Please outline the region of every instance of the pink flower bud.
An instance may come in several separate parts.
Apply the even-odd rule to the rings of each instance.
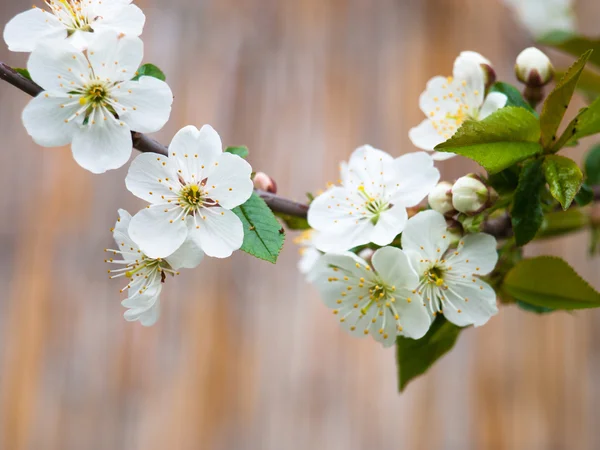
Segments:
[[[276,183],[270,176],[263,172],[257,172],[254,177],[253,182],[255,188],[261,190],[271,193],[276,194],[277,190],[277,186]]]
[[[536,48],[531,47],[522,51],[518,56],[516,60],[515,71],[517,78],[523,83],[529,87],[542,87],[552,80],[554,73],[554,69],[549,58],[542,52]]]

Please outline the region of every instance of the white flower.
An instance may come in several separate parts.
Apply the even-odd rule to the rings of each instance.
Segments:
[[[420,277],[419,291],[433,317],[442,310],[446,319],[459,326],[473,325],[478,326],[485,324],[498,310],[496,304],[496,295],[493,289],[478,277],[490,273],[497,263],[496,241],[493,236],[483,233],[466,235],[460,240],[457,248],[449,248],[451,237],[447,231],[445,217],[434,211],[430,210],[419,213],[410,219],[402,235],[402,246]]]
[[[109,32],[93,43],[86,54],[78,52],[62,45],[40,45],[30,56],[28,66],[31,77],[45,90],[28,104],[23,113],[23,124],[36,143],[45,147],[63,146],[71,143],[73,155],[77,163],[94,174],[121,167],[128,161],[132,151],[131,131],[154,132],[162,128],[169,118],[173,97],[167,83],[151,77],[141,77],[139,81],[132,81],[143,58],[143,43],[137,38],[120,38]]]
[[[454,212],[454,207],[452,203],[452,184],[444,181],[437,184],[431,191],[428,196],[428,203],[432,209],[445,215]]]
[[[530,31],[534,37],[539,38],[553,31],[576,32],[576,22],[573,7],[573,0],[505,0],[506,4],[513,9],[517,17],[524,27]]]
[[[445,78],[440,76],[432,78],[428,83],[426,89],[420,96],[420,108],[427,117],[420,125],[411,129],[408,135],[415,146],[422,149],[431,151],[439,144],[451,138],[465,120],[481,120],[506,105],[507,97],[503,94],[494,92],[485,96],[486,80],[486,72],[481,66],[490,62],[475,52],[463,52],[456,60],[454,66],[454,76]],[[446,160],[456,155],[450,153],[436,152],[432,157],[437,160]]]
[[[419,283],[419,277],[412,267],[406,254],[400,249],[393,247],[385,247],[376,251],[372,258],[373,269],[362,259],[350,252],[339,254],[327,254],[321,257],[314,269],[313,280],[321,295],[326,306],[333,309],[333,313],[339,316],[341,325],[355,336],[372,335],[374,339],[387,347],[394,344],[398,334],[415,339],[423,337],[429,328],[431,321],[422,299],[416,290]]]
[[[125,319],[129,321],[139,320],[143,326],[153,325],[158,319],[160,313],[159,305],[162,286],[168,276],[179,275],[178,268],[194,268],[201,262],[203,254],[192,241],[187,241],[175,253],[164,259],[153,259],[146,256],[131,239],[128,233],[131,216],[126,210],[119,210],[119,218],[113,230],[113,235],[118,249],[112,250],[105,250],[116,255],[121,255],[122,259],[108,258],[105,262],[121,266],[121,268],[108,271],[112,278],[126,277],[130,281],[120,292],[128,291],[128,298],[121,303],[129,309],[124,313]]]
[[[521,52],[516,59],[515,72],[518,79],[528,86],[535,87],[540,87],[545,85],[551,81],[554,74],[554,69],[550,60],[546,54],[534,47],[529,47]]]
[[[199,130],[193,126],[186,127],[179,131],[171,142],[168,157],[155,154],[141,154],[132,162],[126,180],[126,186],[133,194],[151,204],[133,217],[129,230],[130,235],[145,253],[154,258],[167,256],[177,250],[188,237],[210,257],[226,258],[241,247],[244,235],[242,221],[230,210],[246,202],[253,192],[253,184],[251,178],[252,167],[241,157],[223,151],[220,137],[212,127],[206,125]]]
[[[424,199],[439,179],[439,171],[434,167],[432,158],[424,152],[406,154],[396,159],[384,152],[368,146],[363,146],[354,151],[348,164],[341,163],[341,186],[333,186],[315,199],[309,207],[308,220],[310,226],[320,232],[315,241],[316,248],[326,252],[339,252],[348,250],[354,247],[372,242],[381,246],[389,245],[398,234],[402,232],[408,218],[406,208],[414,206]]]
[[[294,243],[300,247],[299,252],[301,256],[297,266],[299,271],[306,276],[308,281],[310,281],[310,275],[312,270],[322,254],[314,245],[314,239],[319,233],[313,229],[303,230],[301,234],[294,238]]]
[[[99,34],[105,31],[111,31],[116,35],[124,35],[138,38],[142,33],[145,21],[145,17],[142,11],[136,6],[131,4],[132,0],[44,0],[50,11],[35,7],[16,16],[6,25],[4,32],[4,39],[10,50],[18,52],[32,52],[38,44],[51,42],[58,43],[65,41],[78,50],[82,50],[88,47]]]
[[[477,175],[473,174],[469,174],[458,179],[451,188],[452,204],[457,211],[467,214],[476,214],[480,212],[491,202],[490,193],[487,185],[483,183]]]

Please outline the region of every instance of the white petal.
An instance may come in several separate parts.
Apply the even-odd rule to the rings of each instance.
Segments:
[[[432,210],[427,210],[419,213],[409,219],[402,235],[402,246],[404,250],[413,251],[427,258],[434,260],[442,256],[449,246],[450,242],[450,238],[447,234],[447,227],[446,222],[442,214]]]
[[[9,21],[4,30],[3,37],[10,51],[19,52],[32,52],[40,42],[52,40],[58,41],[63,40],[67,37],[67,30],[54,15],[39,8],[36,7],[19,14]]]
[[[72,147],[73,157],[80,166],[96,174],[119,168],[127,162],[132,152],[132,139],[129,127],[115,119],[108,111],[104,116],[107,120],[95,120],[90,117],[90,122],[77,128],[73,136]]]
[[[126,321],[139,321],[144,326],[151,326],[156,323],[160,316],[160,300],[159,295],[148,299],[145,305],[141,305],[128,310],[123,314]]]
[[[474,283],[470,280],[463,282],[447,282],[449,288],[444,292],[447,298],[442,303],[444,316],[453,323],[459,326],[465,326],[470,325],[479,326],[483,325],[494,315],[498,312],[496,301],[496,295],[493,289],[486,283],[478,279]],[[453,307],[447,303],[452,303]]]
[[[356,149],[352,154],[349,161],[347,170],[348,170],[350,185],[346,186],[349,190],[355,190],[359,185],[363,185],[365,189],[371,196],[375,197],[383,192],[383,181],[390,164],[393,160],[390,155],[380,150],[374,148],[368,145],[366,145]]]
[[[482,120],[499,109],[503,108],[507,102],[507,98],[504,94],[496,92],[491,92],[486,98],[480,110],[479,119]]]
[[[189,269],[197,267],[203,259],[204,253],[201,248],[197,245],[195,241],[190,238],[190,234],[188,232],[188,237],[180,247],[172,254],[165,259],[170,264],[173,269],[177,270],[181,268],[189,268]]]
[[[297,265],[298,269],[302,274],[307,275],[311,272],[323,254],[314,247],[307,247],[302,249],[301,257]],[[311,277],[307,277],[308,281],[312,281]]]
[[[223,207],[227,209],[231,209],[244,203],[249,199],[253,191],[253,183],[251,179],[252,168],[249,163],[239,156],[228,153],[222,153],[218,158],[218,165],[212,170],[207,178],[205,187],[208,197],[216,201]]]
[[[455,61],[454,65],[455,67],[454,71],[456,77],[456,71],[460,76],[463,63],[467,60],[474,62],[479,65],[486,64],[491,66],[491,62],[480,54],[476,52],[472,51],[462,51]]]
[[[480,275],[486,275],[492,271],[495,267],[498,259],[498,254],[496,249],[497,245],[496,239],[491,235],[483,233],[470,234],[461,239],[455,253],[448,258],[448,266],[453,267],[453,273],[464,273]]]
[[[446,139],[440,135],[434,127],[432,120],[426,119],[416,127],[411,128],[409,132],[409,137],[412,143],[418,148],[431,151],[439,144],[444,142]]]
[[[449,115],[455,115],[459,108],[459,106],[453,97],[449,96],[450,92],[453,92],[453,83],[452,78],[438,76],[429,80],[426,86],[426,90],[421,95],[419,99],[419,105],[421,110],[428,118],[438,120],[444,119]]]
[[[83,54],[78,52],[69,45],[63,42],[46,43],[46,42],[37,46],[35,50],[30,55],[27,66],[32,79],[46,91],[51,91],[70,92],[82,86],[88,80],[89,72],[88,63]]]
[[[341,252],[349,250],[355,247],[369,243],[373,232],[374,226],[369,220],[362,220],[357,223],[351,223],[349,227],[343,228],[339,227],[338,231],[322,232],[315,238],[314,243],[316,248],[324,252]]]
[[[221,140],[217,132],[209,125],[205,125],[199,130],[193,126],[187,126],[180,130],[174,137],[169,147],[169,157],[172,158],[182,172],[183,178],[188,182],[194,179],[200,181],[207,177],[222,153],[222,145]]]
[[[353,227],[357,220],[361,218],[360,212],[357,207],[365,202],[363,198],[358,195],[358,191],[352,191],[342,187],[334,186],[313,200],[309,208],[308,215],[308,221],[311,227],[317,230],[327,232],[337,232],[343,229]]]
[[[106,32],[98,35],[94,41],[90,44],[88,51],[88,57],[91,64],[97,77],[103,80],[109,80],[113,82],[128,80],[133,78],[142,61],[143,57],[144,49],[142,41],[138,38],[132,36],[119,38],[117,34],[113,32]]]
[[[197,217],[194,221],[192,218],[188,219],[188,224],[190,231],[190,236],[203,251],[209,256],[219,258],[225,258],[230,256],[234,251],[239,249],[243,243],[244,233],[242,222],[232,211],[219,207],[203,208],[200,212],[201,217]]]
[[[78,101],[74,102],[68,98],[67,94],[62,94],[50,92],[42,92],[29,103],[24,110],[22,117],[23,123],[28,133],[38,145],[46,147],[55,147],[70,144],[77,127],[76,121],[64,122],[76,113],[80,106]],[[63,108],[62,105],[68,105]]]
[[[116,223],[113,232],[113,237],[118,248],[122,253],[121,255],[124,261],[134,261],[139,258],[138,246],[131,239],[128,233],[128,229],[131,218],[130,214],[121,208],[118,212],[119,214],[119,218]]]
[[[456,154],[447,152],[434,152],[432,155],[433,160],[436,161],[442,161],[447,160],[456,156],[458,156]]]
[[[391,208],[381,213],[377,222],[371,232],[370,241],[378,245],[383,246],[390,244],[398,234],[402,232],[406,225],[408,217],[407,212],[404,206],[401,204],[392,206]]]
[[[165,203],[171,199],[175,199],[180,189],[180,185],[177,181],[177,172],[170,158],[152,153],[142,153],[135,158],[131,164],[127,175],[125,181],[127,189],[136,196],[153,204],[157,204]]]
[[[180,208],[176,207],[165,213],[165,207],[161,205],[143,209],[132,218],[129,228],[129,235],[145,254],[151,258],[165,258],[172,254],[183,244],[188,234],[188,229],[184,220],[181,220]]]
[[[94,33],[89,32],[80,30],[75,30],[66,40],[75,50],[79,51],[83,51],[87,49],[94,41],[98,36]]]
[[[464,82],[464,92],[466,95],[463,102],[473,109],[479,108],[483,102],[485,91],[485,75],[480,64],[471,58],[463,58],[459,57],[455,62],[454,71],[454,83],[460,83]]]
[[[436,167],[435,169],[432,157],[426,153],[422,152],[416,152],[403,155],[392,162],[395,170],[395,179],[388,182],[388,186],[392,185],[393,193],[390,200],[393,205],[399,204],[408,207],[414,206],[420,203],[436,185],[441,175]]]
[[[123,83],[116,88],[112,90],[112,96],[119,101],[116,110],[120,119],[129,125],[131,129],[138,132],[147,133],[155,132],[161,129],[169,119],[171,111],[171,106],[173,102],[173,95],[168,85],[164,82],[152,77],[144,76],[138,81],[128,81]]]
[[[378,275],[390,286],[394,286],[398,289],[402,287],[411,290],[416,289],[419,283],[419,277],[411,265],[407,255],[400,249],[393,247],[383,247],[374,253],[372,259],[372,263]]]
[[[401,289],[396,292],[396,301],[394,305],[399,315],[399,324],[402,330],[399,334],[414,339],[421,339],[427,332],[431,325],[431,318],[424,303],[422,298],[418,294],[408,290]]]
[[[103,2],[100,8],[96,10],[97,15],[101,17],[92,24],[93,28],[96,33],[101,33],[108,29],[116,34],[123,34],[127,36],[133,36],[137,37],[142,34],[145,22],[145,16],[141,9],[135,5],[122,5],[114,6],[109,2]]]

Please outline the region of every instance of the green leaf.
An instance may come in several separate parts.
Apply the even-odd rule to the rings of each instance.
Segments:
[[[542,307],[565,310],[592,308],[600,306],[600,294],[584,280],[563,260],[556,257],[542,256],[534,258],[522,260],[507,274],[503,287],[507,292],[516,298],[529,304]]]
[[[523,160],[540,153],[542,149],[539,143],[540,133],[539,121],[533,114],[524,108],[509,106],[497,111],[481,121],[467,121],[458,129],[454,136],[445,142],[435,147],[437,151],[456,153],[467,157],[477,162],[492,174],[499,172]]]
[[[519,177],[520,171],[520,167],[516,165],[495,174],[489,176],[487,180],[488,185],[495,189],[500,195],[505,194],[512,193],[516,188],[518,184]]]
[[[242,205],[233,209],[233,211],[242,221],[244,228],[244,240],[241,249],[246,252],[258,258],[274,263],[276,262],[284,242],[285,234],[283,229],[271,210],[264,201],[254,192],[249,200]]]
[[[590,102],[597,98],[600,94],[600,74],[587,69],[584,69],[581,74],[576,89],[580,92],[587,97]],[[559,79],[565,74],[566,70],[555,70],[555,78]]]
[[[545,214],[544,217],[543,223],[535,239],[544,238],[548,238],[567,234],[581,229],[590,225],[590,217],[579,208],[572,208],[566,211],[553,211]]]
[[[544,314],[549,313],[555,311],[554,309],[550,308],[533,305],[527,303],[519,300],[517,300],[516,303],[520,308],[526,311],[531,312],[538,314]]]
[[[575,200],[578,206],[582,207],[587,205],[591,203],[594,199],[594,192],[592,188],[587,184],[583,183],[578,193],[575,197]]]
[[[162,70],[156,66],[152,64],[144,64],[137,70],[136,75],[133,79],[133,81],[137,81],[143,76],[148,76],[156,78],[162,81],[166,81],[166,77]]]
[[[278,212],[274,214],[283,221],[289,230],[306,230],[311,228],[306,218],[298,217]]]
[[[526,109],[535,115],[537,115],[537,112],[531,106],[527,101],[525,101],[522,95],[516,87],[507,83],[501,82],[496,82],[490,87],[490,92],[498,92],[504,94],[507,98],[507,102],[506,106],[510,106],[521,107]]]
[[[24,68],[14,68],[13,70],[25,78],[29,80],[32,80],[31,76],[28,70]]]
[[[588,151],[585,156],[584,169],[585,170],[586,182],[589,185],[600,185],[600,144],[597,144]]]
[[[592,52],[587,51],[570,67],[562,78],[557,83],[554,89],[548,95],[544,103],[540,117],[541,135],[541,143],[544,148],[551,148],[555,143],[557,139],[556,133],[567,109],[576,86],[582,71]]]
[[[564,145],[575,145],[579,139],[596,134],[600,132],[600,97],[595,100],[586,108],[582,108],[574,119],[566,127],[558,142],[552,147],[552,151],[555,152],[559,150]]]
[[[515,192],[511,217],[513,229],[517,246],[522,246],[532,240],[543,223],[543,211],[541,203],[541,191],[545,184],[545,180],[541,160],[535,160],[530,162],[523,168],[519,178],[519,183]]]
[[[399,336],[396,342],[396,350],[398,373],[398,385],[401,393],[410,381],[426,372],[435,362],[452,349],[455,344],[462,329],[448,321],[442,316],[438,316],[425,336],[420,339],[416,340]]]
[[[225,151],[226,152],[234,154],[241,157],[242,158],[246,159],[249,155],[249,151],[247,147],[243,146],[238,146],[234,147],[227,147]]]
[[[580,36],[564,31],[554,31],[537,40],[539,43],[556,48],[562,51],[577,57],[590,49],[594,51],[589,60],[592,64],[600,67],[600,39],[591,39],[584,36]]]
[[[579,190],[583,181],[583,175],[577,164],[569,158],[557,155],[549,155],[544,158],[543,169],[545,178],[550,188],[550,192],[555,199],[559,201],[564,211],[568,209]]]

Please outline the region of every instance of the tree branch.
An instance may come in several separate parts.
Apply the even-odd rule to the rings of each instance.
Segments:
[[[265,191],[256,190],[257,194],[262,198],[273,211],[292,216],[303,218],[307,218],[308,205],[296,202]],[[0,79],[4,80],[24,92],[32,96],[36,96],[44,90],[34,82],[26,78],[4,63],[0,62]],[[512,236],[512,227],[509,215],[505,215],[486,221],[483,228],[484,232],[488,233],[500,239]],[[168,148],[155,140],[141,133],[136,132],[132,132],[133,145],[139,152],[147,152],[158,153],[167,156],[168,152]],[[595,201],[600,201],[600,186],[594,186],[594,197]]]

